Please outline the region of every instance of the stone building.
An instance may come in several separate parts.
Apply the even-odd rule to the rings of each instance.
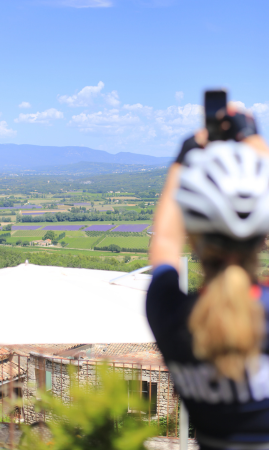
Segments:
[[[36,349],[29,349],[27,373],[23,387],[23,395],[25,399],[24,415],[26,423],[32,423],[38,420],[44,420],[43,413],[36,414],[31,400],[37,397],[37,389],[41,385],[65,402],[69,402],[70,373],[69,371],[70,365],[75,366],[76,370],[75,379],[79,385],[89,384],[94,386],[98,384],[98,364],[105,359],[108,363],[108,370],[114,371],[120,374],[126,382],[126,387],[129,395],[138,391],[142,397],[149,401],[150,406],[148,411],[141,411],[147,418],[156,419],[177,414],[178,398],[174,393],[173,384],[168,370],[164,364],[156,344],[96,344],[94,345],[82,345],[59,349],[45,347],[36,352]],[[132,413],[127,404],[127,412]]]
[[[45,246],[52,245],[52,243],[51,239],[47,239],[45,240],[35,240],[30,242],[30,245],[32,245]]]
[[[22,390],[22,385],[25,381],[26,376],[26,372],[22,366],[18,362],[18,358],[12,358],[12,352],[9,348],[2,347],[0,350],[0,421],[4,422],[8,421],[8,417],[10,413],[10,407],[8,397],[14,399],[16,404],[16,398],[21,399],[23,395]],[[23,415],[22,408],[19,406],[20,400],[17,405],[18,406],[14,405],[12,414],[17,421],[23,420]]]

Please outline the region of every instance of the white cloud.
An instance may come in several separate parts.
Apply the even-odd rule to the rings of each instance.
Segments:
[[[78,127],[81,131],[88,132],[98,132],[98,131],[116,134],[122,133],[126,127],[133,126],[139,122],[139,118],[129,113],[121,115],[118,109],[113,109],[109,110],[100,111],[90,114],[82,113],[78,115],[74,115],[69,123],[70,126]]]
[[[68,7],[79,8],[92,8],[109,7],[113,6],[111,0],[40,0],[40,3],[50,6]]]
[[[113,90],[112,92],[108,94],[104,94],[104,97],[107,103],[112,106],[116,107],[120,104],[119,97],[119,96],[116,90]]]
[[[141,110],[143,109],[143,105],[139,103],[131,105],[127,104],[126,104],[122,107],[125,109],[133,111]]]
[[[171,106],[163,110],[155,110],[152,108],[138,103],[133,105],[125,104],[122,108],[114,109],[103,109],[90,114],[84,113],[72,116],[69,126],[76,127],[82,132],[92,133],[105,139],[105,136],[114,136],[114,142],[113,147],[129,149],[133,145],[140,148],[144,145],[153,145],[157,148],[167,148],[171,149],[173,144],[175,149],[177,143],[181,136],[198,128],[201,124],[203,109],[200,105],[196,105],[188,104],[184,106]]]
[[[175,96],[176,100],[180,103],[184,96],[184,93],[181,91],[177,91],[175,94]]]
[[[0,137],[8,137],[15,136],[17,133],[18,132],[9,128],[6,121],[0,121]]]
[[[250,109],[256,119],[258,130],[259,132],[260,128],[261,128],[263,132],[264,132],[268,131],[269,121],[269,104],[267,103],[255,103]]]
[[[138,114],[141,113],[144,115],[149,116],[153,112],[153,108],[152,107],[144,106],[141,104],[139,103],[131,105],[127,104],[125,104],[122,108],[130,111],[134,111]]]
[[[164,110],[156,110],[155,115],[156,121],[159,126],[160,130],[165,134],[171,136],[180,136],[192,130],[194,131],[196,128],[202,125],[201,122],[202,117],[203,109],[200,105],[194,104],[189,103],[182,107],[178,106],[171,106]]]
[[[18,105],[20,109],[21,108],[31,108],[31,104],[28,102],[23,101],[23,102]]]
[[[269,111],[269,104],[265,103],[256,103],[250,108],[253,113],[258,115],[262,115],[266,114],[267,115]]]
[[[74,107],[86,107],[91,105],[92,103],[93,98],[100,94],[101,91],[104,87],[104,83],[100,80],[97,86],[87,86],[85,87],[80,91],[78,93],[71,96],[65,95],[57,97],[60,103],[65,103],[69,106]],[[111,92],[115,92],[117,91],[113,91]]]
[[[32,123],[49,124],[51,120],[61,119],[64,117],[62,112],[59,111],[54,108],[50,108],[42,112],[39,112],[31,114],[26,114],[20,113],[18,119],[17,117],[14,121],[17,123],[22,123],[20,122],[28,123]]]

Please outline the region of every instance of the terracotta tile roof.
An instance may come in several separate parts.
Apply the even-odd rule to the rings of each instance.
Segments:
[[[12,346],[12,350],[22,356],[30,356],[31,353],[42,353],[47,356],[58,356],[63,359],[67,358],[78,359],[82,362],[92,361],[94,364],[94,361],[108,360],[110,362],[120,366],[124,365],[132,367],[143,364],[143,368],[149,368],[152,366],[153,371],[160,366],[162,371],[166,371],[167,370],[160,351],[156,343],[133,344],[127,343],[125,344],[95,344],[91,345],[81,344],[44,344],[20,345]],[[25,358],[22,358],[20,364],[24,367],[23,362]]]
[[[120,366],[124,365],[130,367],[134,367],[142,364],[144,368],[150,368],[151,365],[153,370],[160,366],[162,369],[162,371],[167,370],[161,353],[156,343],[148,343],[146,344],[100,344],[94,345],[91,353],[89,359],[98,360],[106,359],[110,361],[110,362],[119,363]]]
[[[140,352],[152,352],[156,353],[161,354],[156,343],[152,343],[136,344],[124,343],[126,344],[97,344],[93,345],[93,353],[97,355],[99,354],[106,355],[123,355]]]
[[[0,383],[3,381],[7,381],[11,379],[12,378],[16,378],[20,373],[20,376],[23,376],[25,374],[25,370],[21,369],[23,368],[21,366],[19,371],[19,369],[18,364],[14,362],[6,361],[8,362],[4,362],[0,363]]]
[[[66,350],[71,349],[78,347],[79,347],[84,344],[26,344],[24,345],[16,345],[10,346],[11,351],[13,351],[21,355],[22,356],[30,356],[30,353],[33,352],[37,353],[41,353],[53,356],[54,355],[58,356],[61,353]]]
[[[10,354],[10,350],[4,347],[1,347],[0,350],[0,361],[7,359]]]

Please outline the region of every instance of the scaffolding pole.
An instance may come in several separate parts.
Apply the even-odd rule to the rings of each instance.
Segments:
[[[182,400],[180,402],[180,421],[179,428],[180,446],[180,450],[188,450],[188,439],[189,421],[189,417],[188,412]],[[179,280],[179,286],[182,291],[187,294],[188,292],[188,257],[181,257],[181,264]]]

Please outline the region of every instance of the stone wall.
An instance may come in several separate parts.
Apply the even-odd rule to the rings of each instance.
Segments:
[[[88,362],[82,361],[66,360],[47,358],[39,358],[31,355],[28,365],[28,376],[25,380],[23,386],[23,396],[25,400],[24,410],[26,423],[32,423],[38,420],[44,420],[44,413],[35,413],[32,401],[37,395],[37,387],[40,382],[45,383],[44,371],[50,372],[52,381],[52,393],[57,397],[62,398],[63,402],[68,403],[70,402],[69,390],[70,386],[70,374],[69,376],[70,363],[75,369],[75,376],[73,378],[78,385],[87,385],[95,386],[100,383],[97,371],[97,367],[95,363],[89,360]],[[178,403],[178,397],[174,395],[174,387],[170,375],[164,368],[143,366],[141,371],[141,366],[126,364],[122,367],[117,364],[110,364],[107,369],[120,374],[124,380],[141,380],[150,383],[157,383],[157,414],[150,419],[155,419],[175,414]]]

